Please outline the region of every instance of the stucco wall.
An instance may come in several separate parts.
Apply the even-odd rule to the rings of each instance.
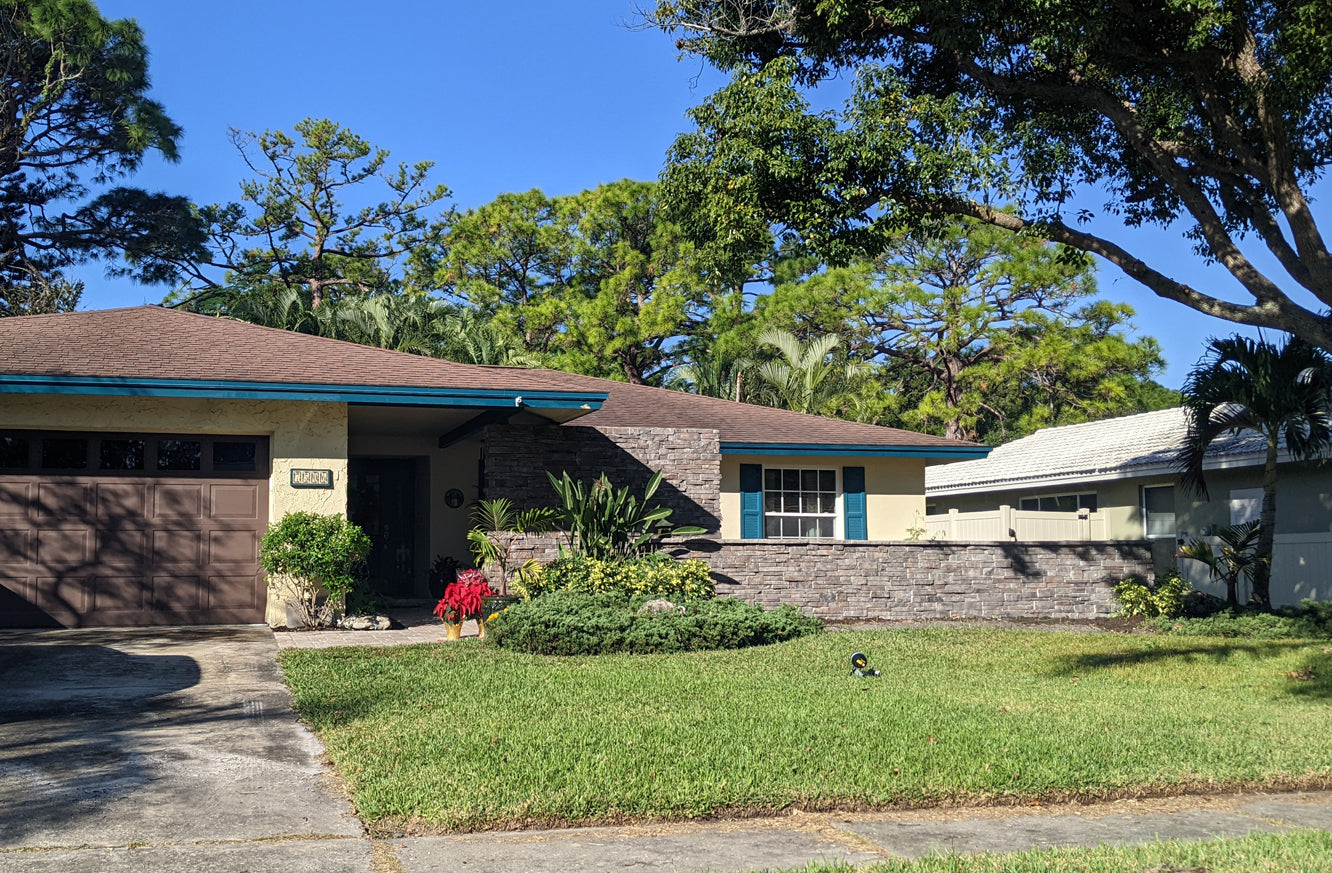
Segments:
[[[0,399],[0,420],[5,427],[30,429],[125,431],[131,432],[266,435],[270,438],[271,470],[268,511],[270,523],[293,511],[345,514],[347,493],[347,404],[276,401],[44,395],[3,395]],[[290,487],[290,471],[294,467],[333,470],[333,489],[298,489]],[[270,594],[267,617],[270,624],[285,624],[285,612]]]
[[[444,449],[438,448],[438,434],[392,435],[377,433],[352,433],[349,442],[349,455],[357,457],[386,458],[423,458],[428,469],[427,494],[428,518],[428,540],[425,561],[426,568],[439,555],[452,556],[464,567],[470,559],[466,544],[470,508],[478,496],[478,460],[480,452],[479,437],[465,440]],[[447,506],[445,494],[454,487],[464,494],[463,504],[456,508]]]
[[[908,529],[919,525],[925,511],[924,486],[925,460],[912,458],[875,458],[767,455],[724,455],[721,460],[721,538],[740,540],[740,497],[739,470],[741,464],[756,464],[767,467],[819,469],[835,469],[838,477],[838,532],[844,515],[841,494],[841,471],[844,466],[864,466],[866,474],[866,505],[868,535],[870,540],[899,540],[908,537]]]
[[[962,512],[993,510],[1003,503],[1017,508],[1022,498],[1045,495],[1090,492],[1098,493],[1098,509],[1109,516],[1111,540],[1136,540],[1144,536],[1141,494],[1142,487],[1174,485],[1176,500],[1176,527],[1181,536],[1195,537],[1208,526],[1230,525],[1229,497],[1232,490],[1261,488],[1262,472],[1257,466],[1209,471],[1206,476],[1210,499],[1204,501],[1185,490],[1172,474],[1103,481],[1081,485],[1034,489],[1028,488],[977,494],[928,498],[928,503],[942,512],[955,508]],[[1305,534],[1332,532],[1332,465],[1284,464],[1279,467],[1277,530],[1279,534]]]

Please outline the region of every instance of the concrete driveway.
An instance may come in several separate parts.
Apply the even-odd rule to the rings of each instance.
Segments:
[[[261,627],[110,630],[0,631],[0,869],[195,869],[368,870],[371,850],[360,824],[319,763],[320,745],[296,720],[276,666],[273,633]]]

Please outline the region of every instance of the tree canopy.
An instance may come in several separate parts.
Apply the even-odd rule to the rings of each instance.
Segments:
[[[1332,261],[1308,192],[1327,169],[1332,144],[1332,37],[1325,0],[1239,5],[1212,0],[1135,0],[1107,5],[1070,0],[875,2],[852,0],[660,0],[648,20],[676,34],[679,47],[734,73],[731,83],[692,112],[698,129],[676,140],[664,178],[667,198],[696,239],[721,240],[750,256],[759,238],[775,223],[795,242],[838,264],[875,253],[891,233],[944,216],[966,216],[1013,232],[1028,233],[1103,257],[1161,296],[1231,322],[1278,328],[1332,349]],[[1103,193],[1104,212],[1130,227],[1185,222],[1200,257],[1224,265],[1248,296],[1237,303],[1171,275],[1171,263],[1149,263],[1125,240],[1090,230],[1074,197]],[[852,94],[839,111],[815,111],[810,94],[820,82],[853,73]],[[1248,238],[1267,250],[1255,261],[1241,244]]]
[[[105,20],[89,0],[0,0],[0,33],[3,37],[3,76],[0,97],[0,316],[71,310],[78,302],[82,285],[66,278],[66,268],[95,258],[112,259],[108,271],[155,283],[172,275],[159,255],[187,258],[199,254],[202,238],[186,199],[109,184],[134,172],[151,151],[174,162],[181,130],[158,103],[149,99],[148,56],[142,33],[133,20]]]
[[[231,140],[254,175],[241,183],[242,201],[201,207],[199,212],[208,232],[207,254],[199,258],[178,260],[171,266],[183,274],[189,287],[175,299],[201,311],[225,312],[241,297],[257,295],[275,300],[284,289],[299,289],[313,310],[330,298],[400,292],[410,276],[424,272],[441,244],[452,212],[442,205],[450,193],[445,186],[428,184],[433,162],[389,164],[390,153],[329,119],[306,119],[294,125],[294,136],[278,130],[257,134],[232,130]]]

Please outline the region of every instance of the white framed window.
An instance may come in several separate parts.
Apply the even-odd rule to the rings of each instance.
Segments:
[[[1175,505],[1175,494],[1173,485],[1163,486],[1144,486],[1141,490],[1145,537],[1150,539],[1157,538],[1174,538],[1176,534]]]
[[[1098,504],[1096,492],[1062,494],[1033,496],[1021,498],[1018,509],[1030,511],[1046,511],[1075,512],[1081,509],[1086,509],[1092,512],[1097,511]]]
[[[764,536],[771,538],[832,538],[838,535],[838,487],[836,470],[815,468],[765,468],[763,484]]]
[[[1263,495],[1263,488],[1252,489],[1234,489],[1229,492],[1229,513],[1231,526],[1252,522],[1260,521]]]

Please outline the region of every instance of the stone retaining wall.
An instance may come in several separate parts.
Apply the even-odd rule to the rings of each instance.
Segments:
[[[1117,610],[1111,586],[1129,576],[1151,577],[1152,555],[1146,542],[1048,543],[989,543],[711,540],[693,539],[668,545],[674,555],[704,559],[712,568],[718,594],[766,605],[788,603],[825,620],[893,619],[1020,618],[1087,619],[1110,616]],[[530,556],[546,562],[555,556],[556,542],[552,537],[532,538],[514,549],[520,561]]]

